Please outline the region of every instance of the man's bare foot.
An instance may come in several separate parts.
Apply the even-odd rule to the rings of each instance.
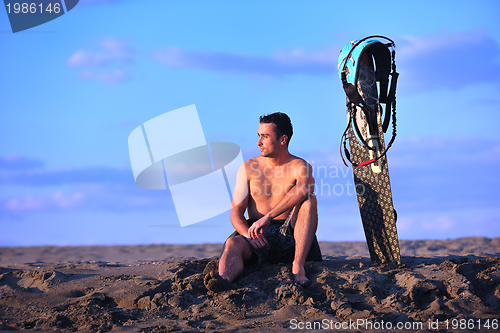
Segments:
[[[295,267],[295,265],[293,265],[292,268],[292,272],[294,276],[294,280],[301,286],[303,287],[307,287],[311,282],[306,276],[304,267],[302,266]]]
[[[207,273],[204,278],[204,284],[208,290],[215,292],[219,292],[224,291],[230,289],[231,284],[230,281],[223,278],[217,273],[217,272],[214,271]]]
[[[203,272],[204,276],[205,275],[211,272],[218,272],[218,260],[211,260],[206,266]]]

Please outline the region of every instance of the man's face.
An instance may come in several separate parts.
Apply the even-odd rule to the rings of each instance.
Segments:
[[[280,141],[281,138],[277,137],[276,125],[273,123],[260,123],[258,130],[259,139],[257,144],[260,148],[261,156],[266,157],[272,157],[277,154],[281,146]]]

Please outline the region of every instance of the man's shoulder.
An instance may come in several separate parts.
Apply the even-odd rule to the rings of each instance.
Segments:
[[[248,167],[249,166],[255,164],[261,164],[263,158],[261,156],[257,156],[255,157],[250,159],[245,162],[244,161],[244,165]]]
[[[298,166],[309,166],[308,162],[302,158],[294,155],[291,155],[291,159],[290,161],[291,165]]]
[[[244,162],[241,168],[244,168],[247,174],[251,174],[251,171],[254,171],[260,169],[263,164],[262,157],[258,156],[253,158],[252,158]]]

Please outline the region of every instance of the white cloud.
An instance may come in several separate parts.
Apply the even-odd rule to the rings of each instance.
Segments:
[[[77,51],[66,61],[69,66],[101,66],[109,64],[116,61],[133,61],[134,51],[126,41],[113,38],[105,38],[100,41],[100,46],[98,50],[81,49]]]
[[[498,237],[500,234],[498,209],[493,208],[480,210],[472,209],[465,206],[454,210],[435,212],[424,210],[408,212],[401,210],[398,211],[398,219],[397,226],[400,239],[445,239],[474,236]]]
[[[0,157],[0,169],[13,170],[23,170],[40,168],[44,165],[42,161],[37,159],[24,157],[25,156],[13,155],[5,155]]]
[[[291,74],[331,75],[336,73],[338,50],[327,49],[314,52],[309,52],[299,48],[297,49],[282,51],[270,56],[259,56],[239,53],[227,52],[199,51],[189,51],[174,47],[157,50],[154,55],[159,62],[168,67],[189,68],[197,68],[221,72],[238,73],[244,73],[258,76],[275,77]]]
[[[113,70],[107,71],[85,70],[81,72],[79,77],[86,80],[93,81],[100,81],[105,82],[111,85],[115,85],[129,80],[130,78],[130,74],[120,69],[115,69]]]
[[[133,65],[135,57],[135,51],[126,41],[113,38],[104,38],[99,42],[99,47],[91,49],[87,48],[77,50],[74,54],[70,56],[66,62],[68,66],[80,69],[79,77],[86,80],[97,81],[101,81],[113,85],[129,80],[131,76],[131,66]]]
[[[437,232],[449,231],[456,226],[456,223],[454,219],[449,216],[445,215],[438,215],[431,219],[427,219],[422,221],[420,221],[423,228],[432,231],[439,231]]]
[[[82,205],[85,199],[85,195],[80,192],[76,192],[69,194],[64,193],[61,191],[57,191],[49,196],[40,195],[36,196],[30,194],[3,200],[1,211],[11,213],[30,212],[51,210],[70,209],[81,208]]]
[[[480,83],[491,83],[500,86],[500,47],[495,39],[483,33],[475,32],[464,32],[462,33],[444,33],[427,36],[403,36],[394,38],[397,46],[396,53],[396,63],[400,76],[399,86],[408,91],[428,90],[442,87],[455,89]],[[165,66],[175,68],[196,68],[213,71],[238,74],[242,73],[262,77],[279,77],[292,74],[329,75],[336,79],[338,55],[340,50],[344,45],[337,45],[328,47],[315,51],[308,51],[301,48],[280,51],[270,55],[255,55],[233,52],[192,50],[186,50],[176,47],[163,48],[155,52],[154,57]]]
[[[0,197],[0,217],[19,216],[30,213],[71,211],[77,213],[87,211],[112,211],[121,212],[135,210],[142,210],[146,211],[157,210],[171,210],[175,208],[171,202],[169,191],[145,191],[137,187],[132,181],[130,185],[102,184],[82,184],[70,186],[66,186],[64,190],[58,189],[34,193],[30,193]]]
[[[396,62],[402,79],[409,90],[426,90],[440,88],[458,89],[468,86],[486,83],[492,83],[500,87],[500,46],[495,39],[484,33],[471,31],[459,33],[443,33],[427,36],[402,36],[397,41]]]

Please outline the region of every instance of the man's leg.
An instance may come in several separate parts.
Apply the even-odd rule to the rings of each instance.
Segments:
[[[243,272],[244,267],[244,263],[250,259],[252,255],[252,250],[251,252],[250,246],[242,236],[234,236],[227,239],[224,250],[219,262],[219,273],[221,277],[232,282]]]
[[[317,205],[316,195],[312,194],[310,196],[295,208],[292,217],[292,225],[294,229],[295,247],[295,253],[294,260],[292,264],[292,272],[296,280],[302,285],[308,285],[309,281],[305,274],[305,268],[304,270],[305,261],[312,245],[318,224]]]
[[[252,254],[249,244],[240,236],[234,236],[227,239],[224,248],[224,250],[219,261],[219,273],[213,272],[206,275],[204,279],[205,286],[210,290],[215,291],[221,291],[227,288],[243,271],[245,262],[251,258]]]

